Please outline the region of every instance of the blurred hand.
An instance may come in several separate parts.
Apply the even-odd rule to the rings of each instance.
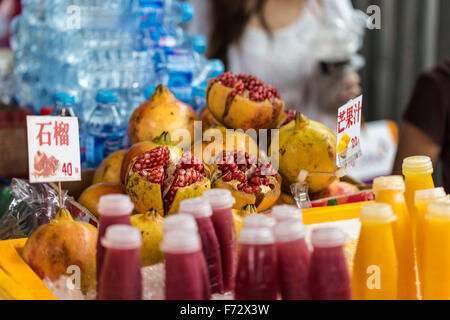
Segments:
[[[357,72],[351,72],[346,74],[342,80],[343,84],[342,86],[342,90],[339,94],[340,104],[341,105],[348,101],[348,100],[353,99],[360,95],[362,91],[360,85],[360,78]]]

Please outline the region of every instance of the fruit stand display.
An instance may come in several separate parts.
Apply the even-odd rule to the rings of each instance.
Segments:
[[[77,199],[77,203],[68,199],[58,210],[54,210],[51,220],[34,228],[27,239],[0,241],[0,247],[4,253],[0,258],[0,296],[4,299],[54,299],[56,294],[52,294],[44,284],[67,277],[67,268],[74,265],[81,270],[81,291],[85,296],[96,297],[95,292],[101,288],[101,297],[108,297],[100,281],[104,275],[102,270],[116,261],[105,257],[103,269],[98,269],[100,247],[103,255],[125,247],[114,247],[124,234],[131,231],[125,228],[114,235],[105,228],[106,217],[134,227],[139,231],[140,239],[134,239],[127,249],[139,251],[141,267],[151,273],[161,275],[167,255],[174,254],[170,250],[183,247],[200,248],[196,236],[186,236],[186,243],[180,242],[176,234],[165,231],[165,222],[171,217],[189,213],[188,204],[193,204],[192,198],[207,199],[201,195],[210,189],[224,189],[231,199],[221,212],[230,219],[216,231],[222,237],[224,230],[234,230],[224,238],[232,239],[240,252],[238,268],[245,268],[245,260],[241,256],[255,252],[262,243],[276,247],[272,228],[277,240],[294,238],[314,247],[311,265],[314,283],[322,276],[330,276],[329,269],[324,264],[326,243],[332,245],[334,258],[344,252],[346,259],[328,262],[337,266],[337,287],[321,291],[317,288],[312,289],[310,299],[351,299],[350,275],[353,271],[355,251],[359,270],[368,258],[357,249],[359,232],[361,227],[360,212],[367,221],[377,222],[378,207],[372,207],[375,197],[369,186],[362,185],[348,177],[338,178],[335,173],[336,137],[327,127],[299,113],[284,110],[284,104],[275,88],[267,85],[255,77],[227,72],[209,81],[206,93],[207,106],[198,117],[190,106],[176,99],[166,86],[160,85],[149,99],[135,110],[128,123],[128,137],[132,147],[109,154],[95,170],[83,171],[83,181],[65,183],[61,186]],[[205,207],[191,212],[199,225],[189,232],[199,233],[203,243],[203,249],[211,254],[215,225],[210,223],[208,228],[198,222],[217,214],[215,207],[222,200],[217,198],[208,211]],[[227,129],[239,129],[279,129],[266,153],[257,146],[262,136],[252,136],[251,131],[237,131],[228,136]],[[310,208],[297,209],[304,204],[291,186],[300,182],[305,183],[309,189],[304,195]],[[292,214],[292,227],[282,223],[281,215],[272,214],[272,210]],[[302,171],[332,173],[308,177],[303,181],[298,180]],[[248,227],[254,217],[268,217],[267,222],[255,220],[268,225]],[[279,167],[275,168],[266,160],[276,152],[279,158]],[[405,214],[401,219],[401,228],[412,228],[413,224]],[[195,121],[202,119],[202,140],[195,133]],[[403,177],[396,177],[397,186],[403,195]],[[240,292],[238,296],[261,297],[258,293]],[[189,225],[176,225],[181,236]],[[234,278],[236,270],[226,275],[229,284]],[[209,289],[197,296],[211,298]],[[207,250],[203,233],[208,231],[208,245]],[[356,298],[365,299],[365,294],[358,291]],[[397,224],[393,224],[394,233],[401,229]],[[205,281],[202,276],[188,281]],[[175,272],[166,265],[167,275]],[[179,130],[188,133],[186,140]],[[407,182],[406,189],[411,193],[411,186]],[[263,255],[271,254],[266,247]],[[397,247],[398,252],[403,252],[403,247]],[[383,202],[393,200],[388,196]],[[276,275],[267,275],[275,279]],[[140,282],[140,276],[134,280]]]

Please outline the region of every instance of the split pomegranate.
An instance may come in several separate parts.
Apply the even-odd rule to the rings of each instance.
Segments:
[[[227,126],[233,128],[240,128],[244,130],[252,129],[269,129],[274,128],[279,124],[281,119],[284,114],[284,102],[282,101],[278,91],[274,86],[264,84],[261,80],[254,76],[242,74],[237,75],[231,72],[226,72],[209,82],[207,90],[207,104],[209,109],[215,118]]]
[[[34,157],[34,163],[33,167],[34,171],[33,174],[36,176],[48,177],[54,175],[55,175],[56,171],[59,167],[59,160],[58,160],[53,156],[47,157],[47,155],[41,151],[37,151],[36,155]]]
[[[188,198],[200,196],[204,190],[210,189],[210,182],[205,175],[204,166],[193,156],[188,152],[182,154],[181,158],[176,156],[176,152],[171,152],[168,146],[159,146],[140,154],[131,161],[127,171],[125,182],[125,189],[135,206],[135,210],[141,214],[153,209],[163,216],[169,214],[177,212],[180,201]]]
[[[254,204],[259,211],[265,210],[274,204],[277,200],[280,194],[280,188],[281,178],[277,172],[272,168],[270,164],[263,164],[258,161],[256,157],[246,152],[234,150],[235,151],[224,151],[216,160],[216,170],[213,176],[213,187],[230,189],[236,201],[233,208],[238,209],[242,208],[247,204]]]

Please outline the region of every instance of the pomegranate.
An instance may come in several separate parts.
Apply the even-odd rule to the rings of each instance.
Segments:
[[[120,182],[120,169],[123,158],[127,150],[121,149],[123,150],[118,150],[112,153],[105,158],[98,167],[95,172],[92,183],[94,184],[102,182],[109,182],[119,184]]]
[[[134,227],[138,228],[141,233],[142,239],[142,245],[140,251],[142,266],[147,266],[163,262],[164,258],[164,254],[161,250],[160,247],[163,237],[163,226],[164,218],[159,215],[155,210],[151,210],[142,214],[135,214],[131,216],[131,222]]]
[[[182,153],[181,149],[172,146],[172,143],[169,132],[165,131],[159,136],[150,141],[143,141],[132,145],[126,152],[124,156],[121,164],[120,173],[120,180],[122,184],[123,189],[125,190],[125,179],[127,172],[128,167],[130,163],[134,158],[140,154],[150,150],[158,146],[166,146],[174,153],[174,157],[180,157]]]
[[[121,186],[119,184],[106,182],[102,182],[100,183],[94,184],[85,189],[78,198],[78,202],[87,209],[93,214],[97,217],[99,217],[98,211],[97,209],[100,198],[104,195],[109,194],[118,194],[123,193]]]
[[[96,275],[95,266],[96,244],[98,233],[96,228],[92,225],[88,223],[79,221],[74,221],[67,209],[59,209],[54,219],[47,224],[39,226],[29,237],[23,249],[23,258],[39,277],[43,278],[47,277],[53,281],[57,280],[60,276],[64,275],[69,276],[68,271],[68,266],[76,266],[80,268],[81,284],[81,290],[85,293],[96,287]]]
[[[285,125],[289,123],[294,120],[297,112],[294,110],[285,110],[285,113],[283,117],[282,118],[280,127]]]
[[[332,183],[324,190],[321,192],[317,194],[315,194],[313,198],[318,199],[331,197],[335,197],[354,193],[359,192],[359,191],[358,187],[347,182],[337,180]]]
[[[284,103],[281,99],[279,93],[275,87],[269,85],[265,85],[261,80],[254,76],[242,74],[237,75],[231,72],[226,72],[221,75],[209,81],[207,89],[207,105],[213,116],[222,123],[228,127],[235,128],[240,128],[244,130],[252,129],[271,129],[276,127],[280,122],[281,118],[284,114]]]
[[[206,105],[200,112],[199,117],[200,115],[200,120],[202,121],[202,125],[203,131],[208,130],[206,129],[222,126],[222,124],[217,120],[214,117]]]
[[[175,131],[179,129],[185,129],[189,131],[191,136],[191,141],[186,145],[187,147],[193,142],[194,134],[194,121],[199,119],[194,110],[188,105],[176,99],[175,97],[166,86],[159,85],[150,99],[141,104],[133,113],[130,118],[128,124],[128,137],[131,145],[141,141],[149,141],[160,135],[165,131],[169,132],[172,137]],[[175,143],[183,142],[180,140]]]
[[[244,208],[238,209],[240,210],[234,209],[232,210],[233,220],[235,225],[236,235],[237,239],[239,236],[240,230],[242,229],[245,217],[252,214],[257,214],[258,212],[254,204],[248,204],[243,207]]]
[[[326,126],[318,122],[309,119],[301,113],[296,113],[294,120],[279,129],[279,143],[278,147],[279,157],[279,171],[283,179],[283,190],[290,194],[290,185],[297,181],[300,170],[334,172],[335,170],[336,138],[333,132]],[[306,181],[309,185],[310,194],[322,191],[336,179],[334,176],[309,176]],[[269,155],[272,151],[272,145],[269,149]]]
[[[260,212],[272,206],[277,200],[280,194],[280,188],[281,178],[277,172],[272,168],[270,164],[261,164],[256,157],[245,152],[235,150],[233,151],[225,151],[217,156],[216,161],[217,165],[212,179],[213,183],[213,187],[230,189],[236,201],[233,208],[238,209],[242,208],[247,204],[254,204]]]
[[[47,157],[47,155],[41,151],[37,151],[36,155],[34,157],[33,174],[36,176],[40,176],[47,177],[51,176],[55,174],[59,167],[59,160],[58,160],[53,156]]]
[[[182,154],[181,158],[176,156],[176,153],[170,151],[169,147],[165,146],[159,146],[136,156],[129,164],[125,178],[125,189],[135,206],[135,210],[140,213],[144,213],[152,209],[156,210],[162,216],[177,212],[180,201],[185,199],[199,196],[206,190],[210,188],[210,180],[206,177],[203,164],[188,152]]]

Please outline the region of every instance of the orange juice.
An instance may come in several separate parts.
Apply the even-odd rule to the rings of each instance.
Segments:
[[[423,256],[425,225],[426,222],[425,217],[429,204],[446,198],[446,194],[443,188],[439,186],[439,188],[428,189],[422,190],[417,190],[415,193],[416,224],[416,253],[419,279],[422,284],[423,281]]]
[[[414,242],[410,218],[405,201],[404,195],[405,185],[401,176],[384,176],[373,179],[373,189],[375,196],[375,201],[390,204],[394,213],[397,218],[393,224],[393,231],[398,263],[398,270],[399,274],[398,281],[398,299],[405,300],[417,299],[417,285],[415,265]]]
[[[361,229],[354,260],[352,282],[353,298],[357,300],[393,300],[397,299],[398,266],[397,263],[396,251],[392,226],[395,216],[390,205],[382,203],[365,204],[361,208],[360,218],[361,222]]]
[[[432,203],[428,207],[428,212],[426,216],[424,252],[423,253],[423,283],[421,287],[423,289],[422,296],[424,300],[446,300],[450,299],[450,199]]]
[[[408,157],[403,160],[402,167],[403,174],[405,178],[405,184],[406,188],[405,193],[405,198],[409,213],[411,217],[411,221],[413,226],[413,233],[415,238],[416,223],[415,218],[415,214],[414,199],[416,190],[430,189],[434,188],[434,183],[432,178],[433,168],[432,163],[430,158],[426,156],[411,156],[413,157]]]

